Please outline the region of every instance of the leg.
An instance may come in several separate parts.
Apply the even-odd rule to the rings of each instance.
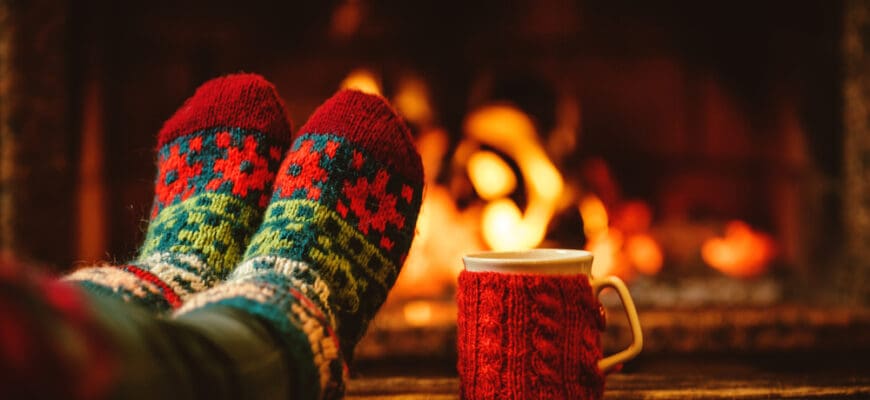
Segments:
[[[193,314],[183,321],[158,318],[148,311],[107,296],[96,295],[71,284],[34,275],[27,267],[17,266],[0,260],[0,371],[0,392],[6,398],[53,398],[90,399],[99,398],[186,399],[287,398],[292,391],[288,384],[295,373],[285,358],[276,335],[266,324],[254,317],[235,310],[217,308],[201,314]]]

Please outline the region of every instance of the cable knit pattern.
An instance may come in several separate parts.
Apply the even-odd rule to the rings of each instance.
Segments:
[[[467,399],[601,399],[604,388],[604,378],[596,363],[601,359],[600,332],[604,326],[599,310],[600,304],[594,294],[585,275],[542,275],[463,271],[459,276],[458,309],[458,370],[461,382],[461,397]]]

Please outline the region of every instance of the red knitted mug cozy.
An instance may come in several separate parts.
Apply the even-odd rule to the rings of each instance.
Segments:
[[[603,357],[599,338],[604,325],[599,303],[585,275],[545,275],[463,271],[459,276],[458,305],[458,370],[461,383],[461,395],[463,399],[601,399],[604,389],[604,376],[596,364]]]

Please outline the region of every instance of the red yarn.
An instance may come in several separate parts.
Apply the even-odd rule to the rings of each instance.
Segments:
[[[182,303],[182,300],[178,294],[176,294],[174,290],[160,278],[151,272],[138,267],[134,265],[124,265],[115,267],[132,273],[144,281],[150,282],[158,287],[169,305],[174,309],[180,307]]]
[[[461,384],[461,398],[469,399],[601,399],[604,389],[604,377],[596,364],[602,357],[600,332],[604,325],[599,312],[600,304],[593,293],[586,276],[511,274],[463,271],[459,276],[458,309],[458,368]]]
[[[274,179],[275,173],[270,170],[269,161],[265,154],[261,155],[257,149],[257,140],[252,136],[245,136],[242,147],[233,147],[228,144],[222,147],[227,148],[226,158],[215,159],[213,170],[220,173],[220,178],[215,178],[207,184],[206,189],[215,190],[222,184],[228,181],[233,183],[232,194],[236,196],[246,197],[250,189],[266,191]],[[248,171],[239,167],[248,163]],[[183,175],[180,171],[179,176]]]
[[[356,143],[368,151],[370,155],[385,165],[391,170],[414,182],[422,181],[422,163],[415,150],[414,143],[409,130],[406,125],[388,103],[381,97],[353,90],[341,90],[318,108],[304,126],[298,131],[302,134],[310,133],[331,134],[339,133],[347,139]],[[396,138],[400,143],[383,141],[384,138]]]
[[[291,129],[281,100],[276,91],[275,87],[261,76],[254,74],[236,74],[210,80],[198,88],[193,96],[186,101],[164,125],[158,135],[158,149],[168,142],[178,137],[200,130],[216,127],[228,127],[254,130],[272,137],[280,143],[287,143],[290,138],[287,134]]]

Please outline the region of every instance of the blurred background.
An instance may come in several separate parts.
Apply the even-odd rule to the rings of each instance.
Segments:
[[[586,248],[595,252],[595,275],[617,274],[630,283],[649,337],[648,351],[808,348],[867,341],[870,225],[870,132],[866,123],[868,6],[861,1],[659,1],[653,2],[538,0],[457,2],[344,0],[323,2],[37,0],[0,2],[0,250],[61,273],[102,260],[121,262],[134,256],[143,237],[153,190],[155,133],[201,82],[238,70],[262,74],[276,85],[297,128],[318,105],[342,86],[377,92],[390,99],[411,125],[426,168],[427,190],[414,247],[390,300],[359,353],[373,359],[403,352],[425,355],[451,351],[455,315],[452,299],[462,254],[475,250],[544,247]],[[610,332],[620,344],[629,333],[616,316]]]

